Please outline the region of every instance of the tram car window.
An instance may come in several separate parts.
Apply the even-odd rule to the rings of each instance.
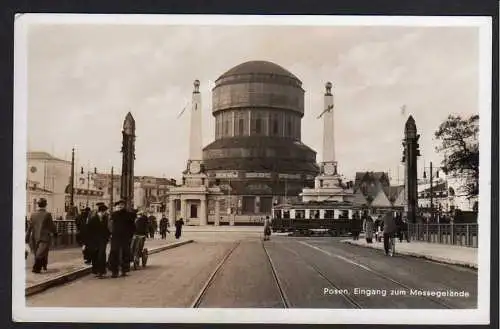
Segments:
[[[327,219],[334,219],[334,210],[326,210],[325,213],[324,218]]]

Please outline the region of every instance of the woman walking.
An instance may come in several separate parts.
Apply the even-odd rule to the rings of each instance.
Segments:
[[[373,233],[375,224],[372,217],[368,215],[365,213],[364,217],[364,221],[363,225],[365,233],[366,242],[370,244],[373,242]]]

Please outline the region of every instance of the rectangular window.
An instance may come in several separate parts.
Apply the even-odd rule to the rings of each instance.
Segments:
[[[238,134],[239,136],[243,136],[244,134],[244,119],[242,118],[241,117],[238,121]]]
[[[274,135],[278,135],[279,131],[279,125],[278,120],[276,116],[273,116],[272,123],[272,134]]]
[[[256,134],[261,134],[262,128],[262,120],[261,118],[257,118],[255,124],[255,130]]]

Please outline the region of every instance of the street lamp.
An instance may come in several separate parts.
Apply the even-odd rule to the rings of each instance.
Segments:
[[[87,170],[86,174],[87,174],[87,193],[86,207],[89,207],[90,188],[90,176],[94,174],[97,174],[97,170],[95,166],[94,168],[94,171]],[[80,174],[83,175],[85,174],[83,167],[81,167],[81,171]]]
[[[439,167],[437,168],[433,167],[433,165],[431,161],[429,167],[423,167],[424,171],[423,174],[423,178],[427,180],[427,169],[429,170],[429,174],[430,188],[429,187],[430,193],[430,201],[431,221],[435,220],[434,219],[434,193],[433,188],[434,188],[433,184],[434,174],[436,178],[439,178],[439,170],[443,169]],[[439,216],[438,218],[438,224],[439,222]]]

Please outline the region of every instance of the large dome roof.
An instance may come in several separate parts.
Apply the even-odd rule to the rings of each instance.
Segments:
[[[271,74],[289,77],[295,79],[299,80],[296,76],[287,70],[280,66],[274,63],[267,61],[249,61],[238,65],[232,68],[220,76],[218,80],[227,77],[235,75],[254,74]]]

